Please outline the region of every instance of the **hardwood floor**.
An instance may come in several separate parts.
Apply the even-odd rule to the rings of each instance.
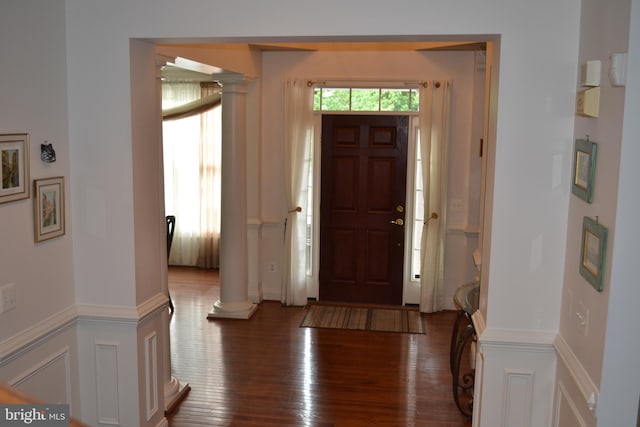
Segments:
[[[424,315],[426,335],[341,330],[299,328],[306,311],[302,308],[282,307],[279,302],[264,301],[250,320],[207,319],[207,314],[219,295],[218,274],[214,271],[171,267],[169,273],[169,288],[176,308],[170,322],[172,357],[172,372],[181,382],[190,384],[191,390],[184,401],[168,418],[170,427],[219,426],[435,426],[470,427],[471,423],[457,410],[452,395],[451,375],[449,365],[449,340],[455,317],[454,311]]]

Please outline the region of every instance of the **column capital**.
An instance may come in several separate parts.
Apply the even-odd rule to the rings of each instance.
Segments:
[[[177,57],[157,53],[156,56],[155,64],[156,72],[156,78],[161,79],[162,77],[162,71],[163,67],[167,65],[169,63],[174,63],[176,58]]]
[[[166,55],[158,53],[156,55],[156,66],[161,67],[165,66],[169,63],[174,63],[176,59],[176,57],[174,56]]]
[[[247,76],[243,74],[239,73],[227,72],[229,73],[217,73],[212,76],[212,80],[218,82],[222,87],[222,92],[233,93],[235,92],[246,93],[246,86],[252,82],[254,78]]]

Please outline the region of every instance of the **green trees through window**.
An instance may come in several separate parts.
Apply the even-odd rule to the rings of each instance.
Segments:
[[[314,111],[355,111],[378,112],[417,112],[419,109],[419,95],[416,89],[365,88],[364,88],[316,88],[314,92]]]

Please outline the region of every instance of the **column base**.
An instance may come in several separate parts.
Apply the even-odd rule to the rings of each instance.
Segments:
[[[164,391],[165,415],[169,414],[174,411],[176,407],[180,404],[190,390],[192,388],[187,384],[182,384],[176,379],[172,376],[170,381],[165,384]]]
[[[241,319],[246,320],[252,317],[259,305],[249,302],[249,301],[241,303],[231,303],[233,304],[224,303],[219,300],[212,306],[212,311],[207,316],[208,319],[222,318]]]

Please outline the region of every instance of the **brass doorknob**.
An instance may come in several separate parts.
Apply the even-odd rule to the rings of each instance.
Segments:
[[[398,218],[395,220],[391,220],[390,223],[393,224],[400,226],[403,226],[404,224],[404,222],[402,218]]]

